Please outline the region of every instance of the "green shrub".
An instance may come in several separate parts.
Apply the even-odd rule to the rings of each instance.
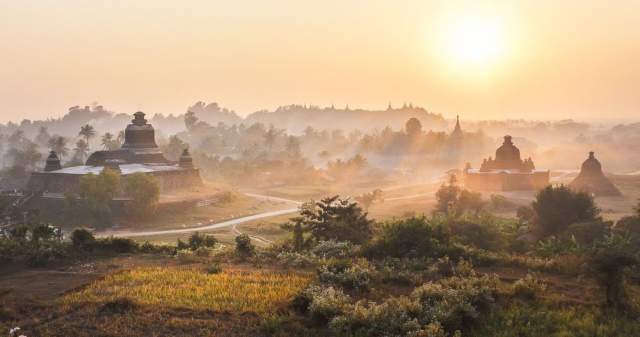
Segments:
[[[235,250],[238,256],[245,258],[251,256],[255,253],[255,247],[251,242],[251,238],[246,234],[241,234],[235,237],[235,241],[236,245]]]
[[[80,250],[90,250],[94,248],[96,240],[93,234],[89,231],[85,229],[75,229],[71,235],[71,239],[73,247]]]
[[[209,248],[213,248],[219,241],[212,235],[205,234],[201,234],[196,232],[189,237],[188,242],[188,247],[192,250],[196,250],[202,247]]]
[[[137,251],[139,247],[138,248],[138,243],[133,240],[128,238],[112,237],[107,237],[109,238],[102,239],[98,241],[100,248],[108,252],[123,253],[132,253]]]
[[[331,287],[327,287],[311,286],[305,290],[305,298],[309,299],[307,311],[312,319],[317,323],[328,323],[333,318],[343,313],[347,306],[350,300],[349,296],[344,294],[341,290]]]
[[[303,268],[313,266],[317,264],[317,258],[313,255],[305,254],[294,252],[285,252],[278,253],[277,258],[278,263],[286,267]]]
[[[414,217],[385,223],[382,227],[382,232],[373,241],[370,245],[364,248],[364,254],[373,257],[437,257],[449,255],[450,239],[450,234],[448,226],[443,222],[432,219],[429,221],[424,217]]]
[[[327,241],[321,241],[311,250],[315,255],[322,258],[344,258],[350,256],[353,248],[351,243],[347,241],[343,241],[339,242],[334,240],[329,240]]]

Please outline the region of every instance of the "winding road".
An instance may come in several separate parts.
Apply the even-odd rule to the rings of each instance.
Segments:
[[[223,228],[232,226],[233,231],[237,234],[242,234],[236,227],[237,225],[255,220],[296,213],[299,211],[298,206],[302,204],[301,202],[294,200],[270,196],[251,193],[244,193],[245,195],[253,198],[274,201],[285,202],[296,206],[295,208],[291,208],[280,210],[264,212],[252,215],[196,227],[175,229],[164,230],[132,231],[128,230],[118,231],[107,231],[96,233],[96,237],[106,237],[110,236],[121,237],[140,237],[164,235],[179,234]],[[256,236],[252,236],[252,239],[265,243],[269,243],[272,241]]]

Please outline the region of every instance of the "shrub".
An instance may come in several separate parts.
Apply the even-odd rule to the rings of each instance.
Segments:
[[[189,237],[188,242],[188,247],[192,250],[196,250],[202,247],[211,248],[215,246],[219,242],[213,235],[201,234],[195,232]]]
[[[42,267],[47,265],[58,260],[61,260],[65,258],[69,255],[61,244],[56,243],[54,244],[41,244],[32,246],[27,249],[26,253],[25,262],[28,266],[33,267]]]
[[[527,274],[524,278],[520,279],[513,284],[512,289],[514,296],[529,300],[533,300],[538,297],[538,295],[546,290],[546,284],[541,280],[537,278],[531,274]]]
[[[243,258],[249,257],[254,254],[255,250],[254,246],[251,242],[251,238],[246,234],[241,234],[235,237],[235,241],[236,245],[235,250],[238,255]]]
[[[339,242],[334,240],[330,240],[326,241],[321,241],[311,250],[314,254],[322,258],[343,258],[348,257],[351,253],[352,249],[352,245],[350,242],[346,241]]]
[[[177,258],[179,263],[184,264],[188,264],[192,263],[197,262],[197,258],[193,252],[185,249],[186,250],[178,250],[176,254],[176,258]]]
[[[137,307],[136,303],[132,300],[128,298],[124,297],[120,297],[108,302],[104,303],[100,309],[100,314],[123,314],[128,313],[132,311]]]
[[[348,289],[364,290],[368,290],[371,277],[371,268],[367,260],[363,259],[359,259],[355,264],[348,260],[333,260],[321,266],[318,271],[318,277],[321,282],[334,284],[342,286]]]
[[[277,259],[280,264],[286,267],[290,267],[301,268],[309,267],[315,265],[317,261],[316,257],[312,255],[298,253],[296,252],[282,252],[277,255]]]
[[[99,240],[99,244],[102,249],[106,251],[118,253],[132,253],[138,250],[138,244],[133,240],[128,238],[112,237],[114,236]]]
[[[96,242],[95,238],[91,232],[85,229],[77,229],[72,232],[71,237],[72,244],[74,248],[82,250],[92,250]]]
[[[382,227],[382,232],[369,246],[364,248],[365,255],[376,257],[438,257],[446,255],[447,249],[450,243],[450,233],[448,228],[445,223],[436,221],[429,221],[424,217],[414,217],[385,223]]]
[[[217,262],[213,262],[209,264],[208,264],[206,268],[207,275],[208,274],[217,274],[221,272],[222,272],[222,268],[220,264]]]
[[[307,299],[308,306],[306,310],[314,321],[318,323],[327,323],[333,318],[343,313],[350,300],[349,296],[344,294],[341,290],[330,287],[311,286],[305,290],[303,298]],[[303,304],[304,300],[298,299],[299,304]]]
[[[455,220],[451,225],[451,231],[458,241],[466,245],[470,245],[478,248],[495,251],[499,251],[507,247],[509,239],[506,234],[499,229],[501,225],[494,219],[484,219],[488,221],[471,221],[464,219]]]

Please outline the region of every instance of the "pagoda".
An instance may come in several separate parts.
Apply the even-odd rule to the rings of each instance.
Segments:
[[[621,193],[615,185],[607,178],[603,172],[601,163],[596,159],[593,151],[589,152],[589,156],[582,164],[581,169],[579,174],[569,185],[570,188],[576,191],[586,192],[598,196],[621,196]]]

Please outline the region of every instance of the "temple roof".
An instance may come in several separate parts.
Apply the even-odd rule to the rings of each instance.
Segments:
[[[176,165],[155,165],[147,164],[134,163],[130,164],[120,164],[119,167],[122,175],[137,173],[147,173],[163,171],[177,171],[186,169]],[[49,172],[51,174],[64,174],[83,175],[91,173],[94,174],[100,174],[104,168],[104,166],[93,166],[84,165],[80,166],[68,167]]]

